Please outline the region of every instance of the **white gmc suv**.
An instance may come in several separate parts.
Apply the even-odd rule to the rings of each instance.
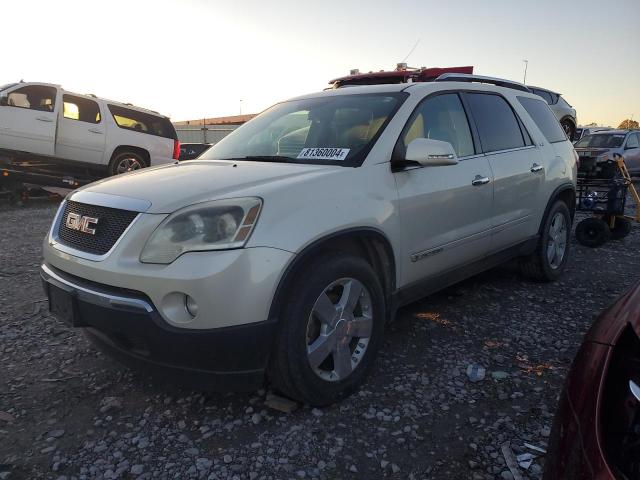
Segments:
[[[328,404],[354,391],[372,368],[386,325],[398,307],[512,258],[520,258],[525,275],[548,282],[560,276],[567,262],[575,196],[576,154],[546,102],[520,85],[493,79],[455,75],[430,83],[365,86],[326,91],[279,103],[229,135],[197,160],[135,172],[98,182],[71,193],[61,205],[44,245],[44,261],[41,270],[53,314],[79,328],[97,345],[125,363],[151,367],[212,389],[252,389],[268,379],[277,390],[312,405]]]
[[[172,162],[178,158],[180,149],[175,129],[168,118],[153,111],[88,95],[82,95],[66,91],[58,85],[22,82],[0,86],[0,155],[11,158],[40,158],[53,159],[60,164],[78,165],[99,171],[103,174],[113,175],[143,168]]]

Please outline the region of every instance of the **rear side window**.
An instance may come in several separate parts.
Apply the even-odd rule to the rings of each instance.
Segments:
[[[55,106],[56,92],[56,88],[47,86],[31,85],[14,90],[7,95],[7,106],[29,109],[47,112],[53,112]]]
[[[107,105],[116,123],[120,128],[167,138],[177,139],[177,135],[173,126],[168,118],[161,117],[131,109],[115,105]]]
[[[101,122],[100,110],[98,105],[95,101],[81,97],[65,94],[63,97],[63,114],[64,118],[97,124]]]
[[[474,118],[476,122],[479,135],[484,152],[490,152],[524,147],[528,142],[528,135],[524,136],[519,122],[511,107],[505,99],[498,95],[479,93],[466,93],[465,96],[469,103]]]
[[[444,94],[429,97],[420,104],[412,115],[403,134],[402,139],[405,148],[413,140],[417,138],[426,138],[443,141],[450,143],[459,157],[469,156],[475,153],[472,137],[464,108],[457,94]]]
[[[552,143],[565,141],[567,138],[557,119],[548,106],[542,101],[537,99],[526,97],[517,97],[519,101],[544,135],[548,142]]]

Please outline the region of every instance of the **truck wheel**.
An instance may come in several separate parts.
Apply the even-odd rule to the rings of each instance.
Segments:
[[[611,239],[618,240],[624,238],[631,233],[632,227],[632,223],[629,219],[617,217],[615,220],[614,226],[611,230]]]
[[[592,248],[598,247],[604,244],[611,236],[611,232],[607,223],[601,219],[593,217],[589,217],[579,222],[576,228],[576,238],[581,244]]]
[[[567,205],[561,201],[556,201],[549,211],[544,221],[541,235],[534,253],[521,259],[521,270],[524,276],[532,280],[548,282],[558,279],[564,270],[569,255],[571,224],[571,216]]]
[[[290,397],[309,404],[319,406],[330,404],[349,395],[362,384],[372,368],[383,337],[385,314],[384,294],[378,278],[369,264],[360,258],[341,253],[332,253],[320,257],[308,265],[292,282],[282,309],[280,324],[268,370],[268,377],[275,388]]]
[[[110,176],[126,173],[132,171],[141,169],[147,166],[146,162],[140,154],[136,153],[130,152],[121,152],[114,156],[108,166],[108,172]]]

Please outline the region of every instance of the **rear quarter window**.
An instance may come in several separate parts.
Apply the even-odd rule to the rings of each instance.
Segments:
[[[549,143],[554,143],[568,140],[557,119],[545,102],[534,98],[517,96],[518,100],[541,131]]]
[[[162,117],[115,105],[107,105],[110,111],[116,124],[121,128],[147,134],[173,139],[177,139],[177,135],[173,126],[168,118]]]

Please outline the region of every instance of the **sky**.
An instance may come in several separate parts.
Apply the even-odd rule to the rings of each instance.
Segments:
[[[640,120],[640,0],[585,0],[566,2],[555,0],[384,0],[296,0],[175,1],[117,0],[50,1],[32,0],[2,4],[0,85],[21,80],[61,84],[66,90],[96,95],[149,108],[169,116],[175,121],[258,112],[279,101],[325,88],[330,79],[346,75],[352,67],[363,71],[392,69],[414,49],[405,61],[412,67],[474,66],[477,74],[523,81],[525,58],[528,62],[527,83],[557,91],[578,110],[578,122],[617,126],[625,117]]]

